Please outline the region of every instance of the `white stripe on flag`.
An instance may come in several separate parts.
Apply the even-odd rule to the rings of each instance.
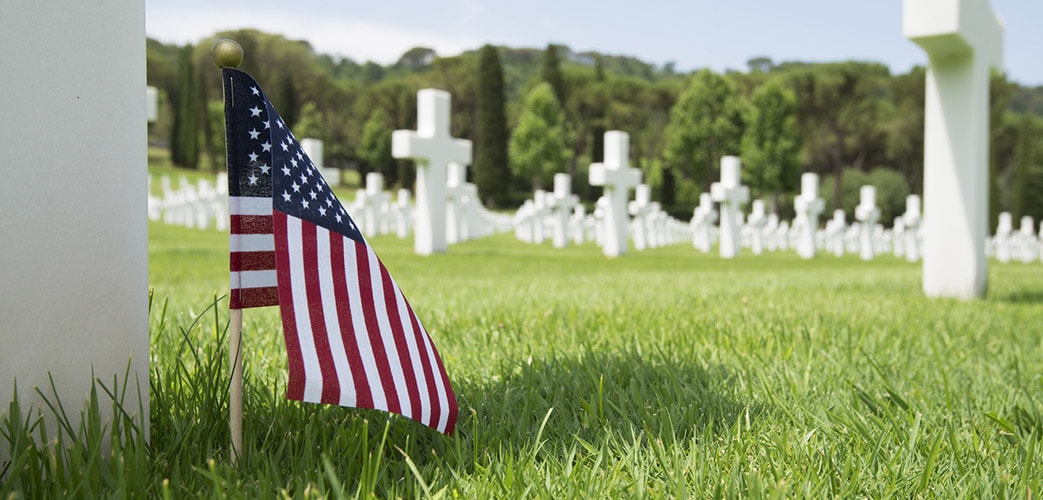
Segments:
[[[317,227],[317,247],[318,261],[323,269],[329,267],[329,272],[320,272],[318,277],[321,294],[321,301],[329,345],[340,389],[338,405],[356,407],[353,375],[349,367],[338,316],[332,270],[332,265],[327,266],[335,257],[331,256],[330,237],[345,239],[342,235],[335,233],[331,234],[329,230],[322,227]],[[350,240],[344,243],[352,244]]]
[[[345,241],[345,248],[344,255],[348,293],[352,324],[359,350],[358,354],[361,359],[372,397],[374,408],[388,409],[387,396],[384,391],[379,370],[376,363],[375,356],[369,337],[364,317],[364,308],[361,301],[361,289],[359,278],[358,246],[352,241]]]
[[[272,215],[272,199],[268,196],[263,197],[229,196],[229,215],[248,215],[267,216]]]
[[[322,393],[322,375],[317,356],[309,311],[309,301],[307,295],[303,253],[302,220],[288,215],[286,221],[287,247],[290,275],[294,319],[304,367],[304,385],[303,401],[310,402],[320,402]]]
[[[230,234],[230,250],[233,252],[250,252],[271,251],[275,250],[274,236],[271,234]]]
[[[413,368],[415,383],[418,389],[418,393],[421,415],[412,415],[413,418],[425,423],[430,422],[432,407],[430,403],[430,396],[426,378],[416,340],[416,333],[412,327],[412,323],[405,299],[397,284],[389,274],[395,296],[400,321],[403,327],[403,333],[408,347],[410,362]]]
[[[416,417],[409,414],[411,406],[409,400],[408,387],[398,350],[388,316],[387,306],[384,295],[382,276],[378,259],[370,247],[365,245],[368,256],[373,293],[373,304],[379,325],[380,336],[383,343],[392,377],[393,382],[399,399],[400,411],[408,416]]]
[[[234,288],[261,288],[278,286],[277,274],[275,270],[261,270],[259,271],[234,271],[230,273],[231,281]]]

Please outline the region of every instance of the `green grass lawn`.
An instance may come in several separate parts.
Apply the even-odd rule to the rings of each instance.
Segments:
[[[805,262],[791,252],[724,260],[681,245],[606,260],[592,244],[564,249],[526,245],[507,234],[453,246],[447,256],[413,256],[412,241],[382,236],[370,240],[433,337],[456,391],[461,410],[456,436],[446,437],[406,419],[374,411],[296,403],[284,400],[286,365],[276,307],[244,312],[245,378],[244,456],[237,466],[229,462],[227,419],[227,301],[207,309],[227,288],[227,234],[151,224],[150,228],[150,282],[155,291],[151,315],[152,375],[151,443],[146,449],[135,432],[106,459],[64,468],[67,482],[45,479],[58,465],[40,455],[33,470],[9,469],[1,494],[68,496],[71,491],[181,497],[442,496],[466,498],[747,497],[1038,497],[1043,487],[1043,264],[990,264],[988,297],[978,301],[928,300],[920,290],[920,266],[886,256],[872,262],[828,256]],[[9,421],[4,436],[21,432]]]

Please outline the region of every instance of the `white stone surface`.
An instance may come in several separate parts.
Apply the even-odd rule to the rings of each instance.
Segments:
[[[855,213],[855,218],[860,222],[859,245],[859,252],[862,260],[873,260],[876,252],[876,243],[873,236],[873,232],[876,224],[880,216],[880,211],[876,204],[876,194],[875,187],[870,185],[863,185],[860,190],[860,203],[856,206]]]
[[[799,230],[796,248],[799,255],[803,258],[810,259],[815,257],[817,248],[815,239],[818,228],[819,215],[825,210],[824,200],[818,196],[819,184],[819,177],[816,173],[807,172],[802,174],[801,181],[801,194],[794,199],[794,206],[796,214],[796,218],[799,222]]]
[[[1026,215],[1020,219],[1020,228],[1016,237],[1016,250],[1018,260],[1024,263],[1031,263],[1038,259],[1039,253],[1039,240],[1034,231],[1034,221],[1032,216]]]
[[[1001,212],[998,217],[998,223],[996,233],[993,238],[994,252],[996,259],[1002,263],[1009,263],[1012,258],[1012,245],[1013,221],[1011,212]]]
[[[742,217],[741,206],[749,201],[749,188],[740,184],[741,160],[735,156],[723,156],[721,160],[721,180],[712,184],[710,193],[713,201],[720,203],[720,220],[719,253],[722,258],[734,258],[739,254],[740,246],[740,236],[739,231],[741,224],[738,219]]]
[[[752,255],[762,255],[764,247],[763,229],[767,222],[767,218],[765,212],[765,204],[763,200],[757,199],[752,202],[751,213],[747,220],[747,225],[750,235],[750,247]]]
[[[924,158],[924,217],[930,221],[924,228],[923,269],[923,288],[926,296],[970,299],[983,296],[987,285],[985,246],[988,212],[989,70],[1001,65],[1003,28],[986,0],[903,0],[903,34],[926,51],[929,61],[926,79]]]
[[[628,243],[628,225],[627,204],[629,197],[629,191],[639,184],[641,176],[640,170],[629,167],[629,135],[624,131],[606,131],[604,138],[604,162],[591,164],[589,168],[589,181],[592,186],[603,186],[606,203],[604,214],[602,247],[604,255],[608,257],[617,257],[626,254]]]
[[[908,195],[906,201],[906,211],[901,217],[905,229],[904,240],[904,251],[907,261],[914,262],[921,260],[921,249],[922,245],[920,232],[922,227],[923,221],[921,210],[921,198],[917,195]]]
[[[0,149],[18,158],[0,162],[3,179],[21,179],[26,188],[6,189],[0,201],[0,281],[5,292],[0,307],[0,411],[6,413],[16,378],[23,411],[47,409],[31,388],[50,394],[49,372],[74,428],[93,374],[110,386],[115,377],[121,382],[130,361],[126,411],[137,414],[140,402],[148,430],[149,406],[147,178],[144,2],[6,2],[0,17],[0,46],[4,47],[0,65]],[[102,416],[106,419],[111,407],[100,390]],[[47,431],[52,439],[58,431],[50,419]]]
[[[693,217],[691,220],[692,240],[694,248],[705,253],[710,252],[713,243],[712,236],[712,230],[718,219],[718,213],[713,205],[713,201],[709,193],[700,193],[700,204],[693,211]]]
[[[404,188],[400,188],[397,193],[397,198],[395,203],[392,208],[395,222],[396,233],[399,238],[404,239],[408,237],[412,229],[413,221],[413,206],[411,202],[411,194],[409,190]]]
[[[567,246],[569,241],[572,227],[571,220],[575,207],[579,206],[579,197],[571,193],[571,175],[564,173],[557,173],[554,177],[554,190],[550,195],[549,203],[552,214],[552,228],[553,234],[552,243],[555,248],[563,248]]]
[[[155,123],[158,119],[159,97],[159,92],[156,87],[148,86],[146,89],[146,119],[149,124]]]
[[[466,165],[456,162],[449,162],[447,169],[446,192],[447,199],[446,203],[446,240],[448,244],[454,244],[467,239],[467,217],[464,205],[469,201],[468,196],[470,192],[466,178]]]
[[[448,92],[435,89],[422,89],[417,93],[418,111],[417,131],[397,130],[392,133],[392,156],[401,159],[413,159],[417,164],[416,185],[415,239],[414,252],[421,255],[444,253],[448,250],[445,227],[447,198],[446,189],[447,168],[450,161],[470,165],[472,158],[472,144],[470,140],[455,139],[450,136],[450,96]]]
[[[642,183],[635,187],[635,199],[628,203],[628,212],[633,218],[631,222],[631,234],[634,244],[635,250],[641,251],[653,246],[650,235],[652,234],[651,222],[648,217],[652,214],[653,208],[651,198],[651,189],[649,185]]]
[[[833,218],[829,221],[830,227],[829,247],[835,256],[840,257],[844,255],[845,251],[845,238],[846,220],[844,211],[841,209],[836,209],[833,214]]]

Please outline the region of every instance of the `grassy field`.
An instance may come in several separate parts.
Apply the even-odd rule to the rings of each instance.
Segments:
[[[371,242],[433,336],[458,396],[461,413],[456,435],[448,438],[406,419],[375,412],[285,401],[285,359],[276,308],[246,311],[244,331],[246,383],[243,458],[237,466],[228,461],[226,302],[215,298],[227,293],[227,235],[152,224],[150,230],[152,384],[151,443],[146,447],[127,421],[113,431],[124,439],[104,461],[90,443],[49,458],[29,444],[11,446],[17,463],[7,469],[0,497],[90,495],[293,497],[343,496],[501,498],[710,497],[1039,497],[1043,481],[1043,265],[991,264],[989,296],[976,301],[927,300],[920,291],[920,267],[888,256],[866,263],[854,256],[803,261],[790,252],[724,261],[682,245],[606,260],[592,244],[563,250],[526,245],[506,235],[455,245],[446,256],[416,257],[410,240],[379,236]],[[9,417],[3,425],[7,446],[29,426]]]

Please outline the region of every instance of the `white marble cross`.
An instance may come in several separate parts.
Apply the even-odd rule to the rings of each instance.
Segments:
[[[636,250],[640,251],[652,246],[650,235],[651,231],[649,216],[652,212],[651,190],[649,185],[642,183],[635,188],[635,200],[628,202],[628,210],[630,215],[633,216],[632,225],[634,246]]]
[[[860,190],[860,203],[856,206],[855,213],[855,217],[860,223],[861,232],[859,237],[860,257],[864,260],[872,260],[875,255],[875,242],[873,238],[873,233],[876,223],[879,219],[880,215],[880,211],[876,204],[876,196],[875,187],[871,185],[863,185]]]
[[[903,0],[903,34],[926,51],[929,61],[926,79],[924,154],[924,217],[930,221],[924,228],[923,269],[923,290],[928,297],[951,297],[967,299],[984,296],[987,280],[985,248],[988,219],[989,71],[1002,63],[1003,27],[986,0]]]
[[[1029,263],[1035,261],[1039,256],[1039,240],[1034,231],[1034,222],[1033,217],[1029,215],[1024,215],[1021,219],[1020,229],[1017,236],[1017,247],[1018,259],[1024,263]]]
[[[533,195],[533,244],[542,244],[546,238],[546,219],[550,212],[550,208],[548,203],[549,193],[541,189],[536,189]]]
[[[447,201],[446,184],[446,172],[449,161],[469,165],[472,160],[472,143],[468,140],[451,138],[450,133],[450,93],[435,89],[422,89],[417,93],[418,109],[417,131],[397,130],[392,133],[392,157],[402,159],[412,159],[417,163],[416,186],[416,211],[414,252],[421,255],[447,252],[445,223]]]
[[[829,241],[829,245],[835,256],[840,257],[844,255],[845,251],[845,237],[846,221],[843,209],[836,209],[833,214],[833,218],[830,220],[831,228]]]
[[[763,239],[763,229],[767,222],[767,218],[765,212],[765,204],[763,200],[757,199],[752,202],[751,213],[747,220],[747,225],[750,230],[750,247],[752,255],[762,255],[764,246]]]
[[[554,190],[549,197],[549,204],[552,210],[553,228],[553,234],[552,241],[554,248],[563,248],[568,245],[570,229],[570,218],[574,209],[579,203],[578,196],[571,193],[571,175],[564,173],[556,173],[554,177]]]
[[[462,234],[466,232],[466,216],[464,208],[464,204],[471,190],[467,188],[466,175],[466,165],[452,161],[448,163],[447,172],[446,193],[447,197],[446,214],[446,239],[448,244],[454,244],[462,241],[467,238]]]
[[[921,200],[919,196],[915,195],[908,195],[906,201],[906,211],[901,217],[904,226],[905,234],[904,249],[906,260],[910,262],[915,262],[920,260],[921,256],[920,229],[923,221],[921,213]]]
[[[818,196],[819,178],[816,173],[806,172],[801,176],[801,194],[794,199],[794,206],[797,218],[800,222],[800,231],[797,243],[797,252],[802,258],[809,259],[814,258],[816,254],[816,242],[815,238],[818,227],[819,216],[825,209],[824,200]]]
[[[733,258],[738,255],[740,247],[740,238],[738,220],[742,215],[740,210],[742,205],[749,201],[749,188],[740,184],[741,160],[735,156],[723,156],[721,160],[721,181],[711,184],[711,197],[713,201],[720,203],[720,230],[719,251],[721,258]]]
[[[712,240],[711,231],[718,218],[718,213],[714,208],[712,199],[709,193],[700,193],[700,204],[693,211],[693,217],[691,223],[693,247],[705,253],[709,253],[712,246]]]
[[[410,193],[408,189],[400,188],[397,193],[397,199],[392,208],[395,215],[396,231],[398,237],[404,239],[408,237],[412,227],[413,207],[410,201]]]
[[[1013,232],[1013,220],[1011,212],[1001,212],[999,215],[997,228],[993,240],[995,248],[995,256],[998,261],[1002,263],[1009,263],[1012,257],[1011,244],[1011,236]]]
[[[627,132],[617,131],[607,131],[604,136],[604,162],[591,164],[589,168],[589,181],[592,186],[604,186],[604,195],[607,201],[604,216],[602,248],[606,257],[617,257],[626,254],[628,239],[628,227],[627,202],[629,198],[629,191],[639,184],[641,176],[640,170],[629,167],[629,138]]]
[[[365,236],[375,236],[381,234],[381,223],[390,207],[390,195],[384,191],[384,180],[383,175],[377,172],[369,172],[366,176],[363,196],[359,196],[362,208],[362,212],[356,221]]]

